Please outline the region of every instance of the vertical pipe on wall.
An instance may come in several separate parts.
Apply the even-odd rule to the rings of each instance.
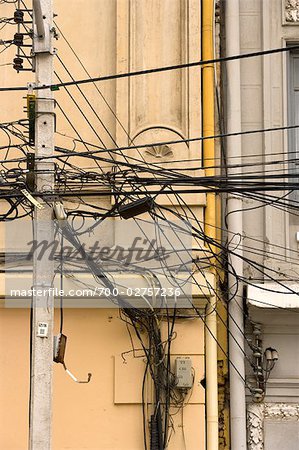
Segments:
[[[205,334],[206,364],[206,408],[207,450],[218,450],[218,383],[217,352],[217,333],[216,304],[216,297],[212,296],[207,307]],[[215,135],[214,102],[214,68],[213,64],[208,64],[203,66],[202,71],[202,125],[204,137]],[[214,58],[214,0],[202,0],[202,60],[209,60]],[[205,211],[205,234],[213,240],[216,240],[216,199],[214,193],[208,193]],[[206,176],[214,176],[215,172],[215,144],[214,139],[203,140],[203,159]],[[215,246],[210,246],[211,250],[215,252]]]
[[[244,355],[242,351],[244,347],[244,322],[242,290],[240,284],[237,293],[229,303],[229,324],[230,392],[230,418],[231,440],[231,450],[246,450],[246,418],[245,387],[244,382],[245,376]],[[232,249],[235,254],[229,256],[229,261],[238,276],[243,276],[242,246],[239,245],[239,234],[243,231],[242,208],[242,199],[230,193],[227,200],[227,211],[228,249]],[[241,130],[241,87],[240,60],[229,61],[226,66],[227,82],[227,134]],[[226,51],[226,55],[236,55],[240,54],[239,0],[226,0],[225,5]],[[242,142],[241,136],[227,138],[227,162],[229,166],[232,162],[237,167],[241,162],[241,156],[237,159],[236,155],[241,155]],[[233,295],[236,288],[236,280],[234,275],[228,275],[229,296]],[[235,170],[240,171],[240,169],[228,169],[228,176],[233,175]]]

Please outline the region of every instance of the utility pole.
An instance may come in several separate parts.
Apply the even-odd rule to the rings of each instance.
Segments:
[[[29,450],[51,450],[52,420],[52,384],[53,362],[53,332],[54,300],[51,288],[54,280],[54,261],[50,260],[48,250],[39,261],[37,250],[33,257],[33,301],[32,308],[31,387],[30,414]],[[36,188],[38,192],[52,192],[54,187],[54,165],[52,159],[39,160],[38,158],[45,156],[52,156],[54,151],[54,103],[53,94],[50,89],[36,90],[35,133],[35,153],[37,160],[36,165]],[[52,84],[54,55],[52,46],[53,22],[53,0],[33,0],[33,20],[34,40],[33,38],[36,76],[35,85],[28,85],[31,91],[36,87]],[[54,226],[52,208],[43,201],[35,207],[34,216],[34,240],[38,243],[42,241],[52,242],[54,238]]]

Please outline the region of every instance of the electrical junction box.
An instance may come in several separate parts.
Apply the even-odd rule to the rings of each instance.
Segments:
[[[53,348],[54,353],[53,358],[54,362],[64,364],[64,359],[65,355],[66,347],[67,336],[66,336],[62,334],[57,335],[59,336],[54,336],[54,350]]]
[[[38,324],[37,337],[47,337],[48,335],[48,323],[43,322],[39,322]]]
[[[176,388],[181,389],[188,389],[192,388],[193,384],[192,363],[192,361],[190,357],[177,357],[175,360],[175,370],[176,384]]]

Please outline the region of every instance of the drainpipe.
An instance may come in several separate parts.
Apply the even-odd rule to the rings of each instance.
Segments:
[[[241,349],[244,349],[244,322],[242,289],[240,285],[237,294],[229,303],[229,353],[230,363],[229,367],[230,381],[230,419],[231,441],[231,450],[246,450],[246,418],[245,385],[240,375],[245,379],[244,356]],[[238,276],[243,276],[243,252],[238,246],[239,240],[238,233],[242,233],[243,228],[242,209],[242,200],[236,196],[229,194],[227,201],[227,211],[228,247],[238,255],[229,256],[229,260]],[[227,133],[237,132],[241,130],[241,94],[240,71],[240,59],[226,63],[227,85]],[[227,56],[240,54],[239,1],[239,0],[226,0],[225,4],[226,52]],[[237,166],[241,163],[242,158],[235,157],[241,154],[242,146],[242,140],[240,136],[227,138],[227,165],[233,164]],[[229,294],[233,295],[236,288],[235,276],[229,274],[228,278]],[[236,169],[228,169],[228,175],[232,176],[236,170],[239,174],[241,168]],[[236,372],[236,368],[240,374]]]
[[[207,446],[207,450],[218,450],[218,401],[217,334],[216,297],[212,296],[207,307],[207,311],[205,332],[206,376],[206,426],[207,434],[206,438]],[[215,135],[214,104],[214,68],[213,63],[202,67],[202,125],[204,137]],[[202,60],[209,60],[214,58],[214,0],[202,0],[201,4],[202,10]],[[208,193],[205,211],[205,234],[216,241],[216,198],[214,193]],[[214,176],[215,172],[215,143],[213,139],[203,140],[203,160],[206,176]],[[215,247],[211,245],[211,250],[215,251]],[[214,288],[216,288],[216,275],[215,278]],[[216,271],[212,269],[215,275]]]

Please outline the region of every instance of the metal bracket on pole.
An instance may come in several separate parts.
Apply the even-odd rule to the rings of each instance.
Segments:
[[[31,94],[29,95],[33,94],[33,90],[35,89],[36,85],[36,83],[32,82],[28,82],[27,85],[28,90],[28,94]]]
[[[48,52],[54,55],[54,50],[52,44],[51,33],[53,32],[53,28],[49,26],[49,20],[47,21],[47,17],[43,13],[41,4],[41,0],[33,0],[34,22],[34,34],[35,38],[33,42],[33,54],[44,53]]]
[[[45,37],[45,33],[44,18],[41,5],[41,1],[39,0],[33,0],[33,8],[35,19],[35,23],[37,31],[37,37],[40,39],[44,39]]]
[[[21,192],[36,208],[40,210],[44,209],[44,206],[33,197],[27,190],[28,189],[22,189]]]

